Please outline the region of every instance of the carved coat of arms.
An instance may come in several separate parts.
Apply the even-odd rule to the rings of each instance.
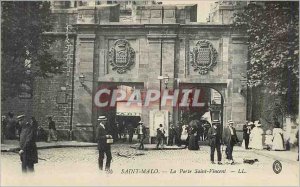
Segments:
[[[210,42],[206,40],[201,40],[199,41],[198,41],[195,47],[190,52],[190,64],[194,67],[194,71],[196,71],[200,72],[198,73],[203,75],[208,73],[208,71],[212,71],[212,69],[217,63],[217,52],[216,50]]]
[[[130,70],[130,67],[134,64],[135,60],[135,52],[127,40],[121,39],[120,40],[116,40],[113,47],[109,50],[108,59],[111,66],[112,66],[112,70],[114,70],[121,74],[127,72],[125,71]]]

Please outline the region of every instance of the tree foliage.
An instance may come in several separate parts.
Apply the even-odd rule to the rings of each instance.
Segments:
[[[257,87],[264,88],[267,94],[274,96],[280,97],[286,113],[291,114],[298,112],[299,82],[299,2],[273,2],[265,2],[262,4],[250,3],[240,12],[235,15],[234,25],[236,29],[241,30],[246,32],[248,36],[248,51],[249,55],[248,68],[248,85],[251,87]]]
[[[50,14],[50,3],[42,1],[1,1],[2,13],[2,31],[1,35],[2,45],[2,62],[1,66],[2,70],[2,99],[9,97],[15,97],[22,92],[22,85],[27,85],[32,86],[33,79],[38,76],[43,77],[47,77],[49,74],[61,72],[62,63],[54,58],[49,50],[50,46],[55,41],[51,38],[43,35],[44,31],[51,31],[53,25]]]

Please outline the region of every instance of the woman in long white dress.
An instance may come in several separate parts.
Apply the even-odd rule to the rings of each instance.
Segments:
[[[261,127],[261,123],[260,125],[259,121],[255,121],[255,127],[252,129],[251,134],[251,148],[261,150],[263,149],[263,137],[262,139],[263,129]]]
[[[280,126],[279,122],[275,122],[275,128],[273,130],[273,135],[272,150],[285,150],[284,147],[283,132],[283,131],[280,127]]]
[[[255,127],[253,122],[250,122],[249,126],[250,124],[251,126],[251,128],[249,138],[249,143],[248,148],[252,149],[253,148],[252,144],[253,146],[253,132],[252,134],[253,130],[253,129],[257,128]]]
[[[184,147],[188,147],[188,141],[189,143],[188,136],[188,125],[184,124],[182,127],[181,136],[181,142],[186,146]]]
[[[270,150],[272,146],[273,142],[273,137],[272,132],[269,128],[266,132],[265,138],[265,142],[264,143],[268,151],[269,150]]]

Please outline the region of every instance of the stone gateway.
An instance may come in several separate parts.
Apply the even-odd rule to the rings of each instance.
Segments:
[[[52,14],[56,24],[53,31],[44,34],[57,40],[52,52],[59,58],[65,60],[65,73],[46,80],[42,79],[36,80],[34,94],[32,102],[32,115],[42,122],[47,115],[53,115],[57,125],[59,139],[69,139],[81,141],[95,141],[95,127],[98,116],[103,115],[107,116],[112,131],[116,131],[115,122],[125,128],[131,123],[135,129],[140,118],[144,121],[145,126],[149,128],[151,111],[163,110],[168,112],[168,122],[177,125],[179,121],[189,123],[187,115],[200,120],[204,114],[211,117],[211,120],[220,120],[222,125],[225,121],[232,119],[238,124],[243,124],[246,119],[246,98],[241,92],[244,86],[243,76],[246,72],[247,47],[243,33],[232,30],[230,22],[214,23],[216,22],[200,23],[196,22],[197,12],[197,5],[169,5],[141,3],[131,6],[131,16],[124,15],[123,7],[118,4],[85,5],[81,6],[72,3],[67,6],[62,2],[52,2]],[[145,95],[151,90],[166,95],[165,99],[159,97],[148,106],[139,105],[145,102]],[[171,95],[177,94],[174,90],[180,90],[178,96],[185,104],[172,104]],[[133,103],[129,106],[123,103],[129,100]],[[105,108],[98,105],[107,101]],[[126,92],[124,97],[118,93]],[[190,90],[186,94],[181,90]],[[104,88],[108,89],[104,92],[100,92]],[[200,97],[193,97],[196,93]],[[192,103],[201,103],[196,106]],[[114,90],[119,90],[114,94]],[[116,97],[115,101],[111,97]],[[63,51],[67,48],[68,52]]]

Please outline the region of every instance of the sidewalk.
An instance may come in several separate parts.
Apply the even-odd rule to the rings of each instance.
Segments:
[[[275,159],[276,160],[282,161],[289,162],[289,163],[297,161],[298,155],[297,149],[292,149],[294,150],[284,151],[276,151],[260,150],[253,150],[253,152],[259,155],[260,155]]]
[[[58,141],[56,142],[37,142],[37,148],[40,149],[56,148],[71,147],[96,147],[97,145],[97,143],[84,142],[70,141]],[[19,150],[19,141],[15,140],[5,140],[4,143],[3,145],[1,141],[1,152],[13,152]]]
[[[238,152],[246,152],[253,153],[270,158],[281,161],[291,162],[295,163],[297,159],[298,154],[297,149],[293,149],[289,151],[278,151],[256,150],[246,150],[239,146],[237,146],[233,149]],[[70,141],[60,141],[56,142],[37,142],[37,148],[40,149],[58,148],[71,147],[96,147],[97,143],[84,142]],[[4,144],[1,143],[1,152],[14,152],[19,150],[19,141],[15,140],[5,140]],[[184,149],[184,146],[164,146],[164,150],[179,150]],[[156,150],[156,144],[145,144],[145,150]],[[132,148],[136,149],[139,144],[125,144]],[[200,151],[202,146],[203,148],[204,146],[203,144],[201,147],[200,145]],[[222,146],[222,149],[225,149],[225,146]]]
[[[162,150],[172,150],[185,149],[185,146],[184,145],[180,146],[175,146],[177,145],[171,146],[169,146],[165,145]],[[156,144],[144,144],[144,150],[157,150],[156,148]],[[130,145],[131,148],[138,149],[138,148],[140,144],[138,143],[136,144]]]
[[[37,148],[40,149],[56,148],[71,147],[96,147],[97,145],[97,143],[84,142],[70,141],[58,141],[56,142],[37,142]],[[15,140],[5,140],[4,145],[2,142],[1,145],[1,152],[14,152],[19,150],[19,141]],[[186,146],[179,146],[181,147],[175,146],[164,146],[164,149],[169,150],[185,149],[183,148]],[[145,150],[155,150],[156,148],[156,144],[145,144]],[[134,144],[130,145],[130,144],[125,144],[130,146],[132,148],[136,148],[140,145],[138,144]]]

